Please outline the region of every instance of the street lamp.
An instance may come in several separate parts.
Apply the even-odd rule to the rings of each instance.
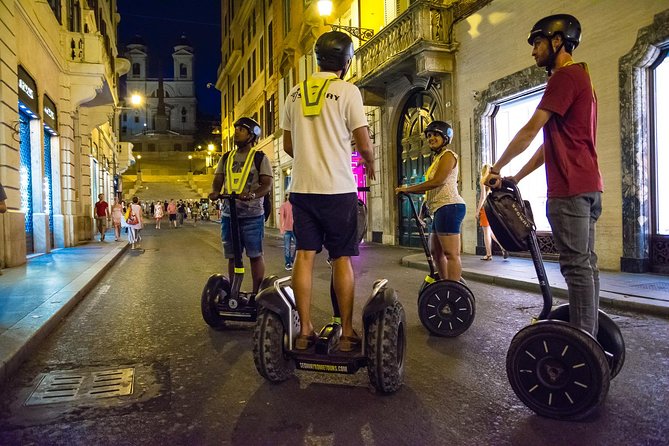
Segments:
[[[142,156],[141,155],[137,155],[137,166],[138,164],[137,172],[140,173],[141,173],[141,160]]]
[[[193,173],[192,172],[193,170],[192,167],[192,157],[193,159],[192,155],[188,155],[188,157],[190,165],[189,172]]]
[[[334,31],[344,31],[348,33],[362,41],[366,41],[370,39],[374,36],[374,30],[367,28],[345,26],[333,24],[328,24],[325,17],[329,17],[332,12],[333,4],[331,0],[318,0],[317,7],[320,15],[324,21],[324,25],[330,26]]]

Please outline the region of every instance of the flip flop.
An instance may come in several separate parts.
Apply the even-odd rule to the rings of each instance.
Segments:
[[[315,332],[309,335],[298,335],[295,341],[294,348],[297,350],[306,350],[313,346],[318,337],[318,336]]]
[[[492,256],[491,255],[487,255],[481,258],[480,259],[485,261],[489,261],[492,260]]]

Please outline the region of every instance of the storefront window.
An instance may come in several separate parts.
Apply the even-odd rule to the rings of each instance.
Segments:
[[[655,214],[655,233],[659,235],[669,235],[669,182],[660,180],[663,167],[669,166],[669,128],[666,124],[669,120],[669,57],[667,57],[669,50],[666,50],[653,72],[654,82],[654,138],[655,142],[653,151],[654,177],[653,197]]]

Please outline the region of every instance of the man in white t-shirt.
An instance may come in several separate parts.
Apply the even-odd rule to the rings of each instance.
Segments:
[[[315,54],[320,71],[291,89],[286,99],[284,116],[281,127],[284,131],[284,151],[294,159],[290,199],[293,209],[297,253],[293,269],[292,283],[301,322],[301,330],[295,344],[296,349],[305,350],[312,346],[316,337],[311,320],[312,276],[315,256],[325,246],[332,261],[334,286],[341,315],[342,334],[339,349],[346,352],[360,348],[360,338],[353,329],[354,276],[350,256],[358,256],[357,221],[357,185],[351,169],[351,135],[366,167],[368,178],[375,179],[373,152],[361,95],[356,86],[342,80],[351,63],[353,55],[353,45],[349,36],[341,32],[333,31],[321,35],[315,45]]]

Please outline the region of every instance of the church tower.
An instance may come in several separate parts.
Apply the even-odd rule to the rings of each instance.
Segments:
[[[180,39],[177,43],[172,54],[174,66],[174,80],[184,80],[193,81],[193,49],[185,35],[182,35]]]
[[[142,79],[146,79],[148,74],[148,65],[147,67],[148,57],[147,48],[142,37],[136,34],[131,43],[127,47],[127,51],[124,56],[130,61],[131,68],[127,76],[129,80]]]

